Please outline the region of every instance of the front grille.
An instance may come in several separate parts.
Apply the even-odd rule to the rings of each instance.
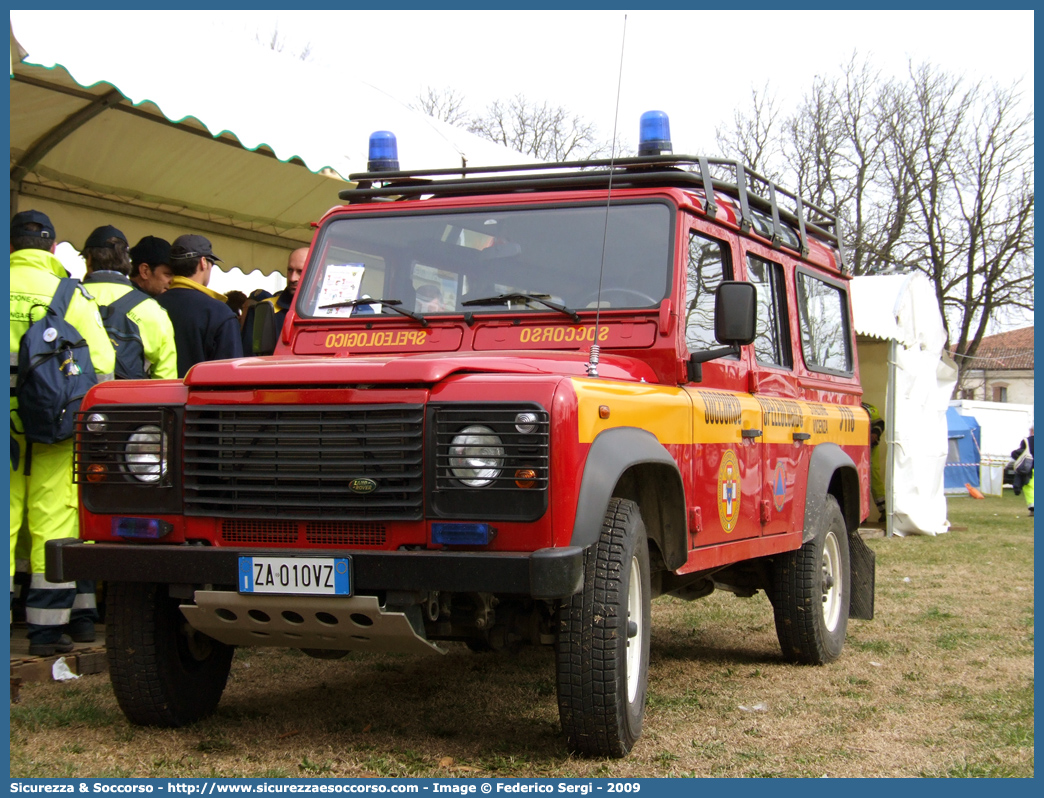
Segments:
[[[288,520],[238,519],[224,519],[221,524],[221,532],[222,540],[227,543],[288,544],[295,544],[298,540],[298,530],[296,522]]]
[[[221,520],[220,528],[222,541],[229,544],[293,545],[366,546],[383,546],[387,540],[385,524],[373,522],[347,521],[312,521],[300,523],[292,520],[266,519],[226,519]]]
[[[380,546],[386,543],[386,530],[383,524],[371,522],[342,522],[316,521],[305,524],[305,538],[307,543],[321,545],[369,546]]]
[[[340,407],[305,405],[275,406],[186,406],[184,434],[185,514],[198,516],[314,520],[419,520],[422,516],[422,449],[423,407],[419,405],[379,405]]]

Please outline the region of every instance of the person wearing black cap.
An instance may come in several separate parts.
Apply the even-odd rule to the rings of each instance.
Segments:
[[[32,443],[31,468],[15,395],[11,396],[11,472],[10,477],[11,571],[13,580],[17,536],[25,518],[31,539],[31,582],[25,603],[30,655],[45,656],[72,651],[73,642],[93,642],[95,613],[92,583],[51,583],[45,577],[45,544],[50,539],[78,537],[77,493],[72,481],[73,439],[53,444]],[[33,306],[38,307],[31,319],[40,319],[40,307],[50,304],[61,280],[68,274],[53,253],[57,242],[53,225],[45,214],[29,209],[11,218],[10,293],[10,351],[15,364],[20,342],[29,327]],[[103,326],[96,301],[81,285],[70,300],[64,317],[87,342],[93,366],[100,381],[113,377],[115,353]]]
[[[173,274],[169,265],[171,247],[170,243],[161,238],[153,236],[145,236],[130,250],[131,264],[130,279],[136,287],[154,297],[164,292],[168,287]]]
[[[167,310],[174,328],[177,353],[178,377],[183,377],[194,364],[206,361],[242,357],[239,322],[234,312],[227,306],[223,295],[207,288],[213,266],[221,260],[213,253],[210,241],[201,235],[181,235],[173,242],[170,263],[173,273],[169,289],[155,299]]]
[[[102,316],[117,356],[116,373],[117,378],[142,379],[146,378],[171,379],[178,377],[174,330],[166,311],[150,296],[136,288],[127,275],[132,263],[127,240],[121,231],[111,225],[96,228],[89,236],[81,254],[88,270],[83,283],[96,298],[102,310]],[[116,300],[121,300],[120,305],[131,303],[120,315],[121,324],[114,324],[114,315],[120,310]],[[122,299],[129,294],[133,297]]]

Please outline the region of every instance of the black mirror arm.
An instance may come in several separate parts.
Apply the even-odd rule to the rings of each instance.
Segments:
[[[739,344],[730,346],[701,351],[690,354],[688,365],[687,374],[689,381],[697,383],[702,382],[702,363],[730,355],[739,355],[741,351]]]
[[[699,364],[730,355],[739,355],[741,350],[739,345],[730,345],[730,346],[707,350],[697,352],[690,355],[689,361],[694,364]]]

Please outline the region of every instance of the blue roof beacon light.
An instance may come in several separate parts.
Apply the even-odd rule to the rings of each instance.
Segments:
[[[384,171],[399,171],[399,164],[397,150],[397,141],[395,135],[389,131],[376,131],[369,137],[369,148],[367,170],[371,172]]]
[[[638,155],[643,156],[671,154],[673,151],[669,127],[669,118],[665,112],[653,110],[642,114],[640,118],[640,129]]]

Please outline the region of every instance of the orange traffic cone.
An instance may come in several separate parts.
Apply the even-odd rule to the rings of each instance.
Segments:
[[[969,483],[966,483],[965,486],[969,494],[972,498],[979,499],[985,499],[984,495],[976,488]]]

